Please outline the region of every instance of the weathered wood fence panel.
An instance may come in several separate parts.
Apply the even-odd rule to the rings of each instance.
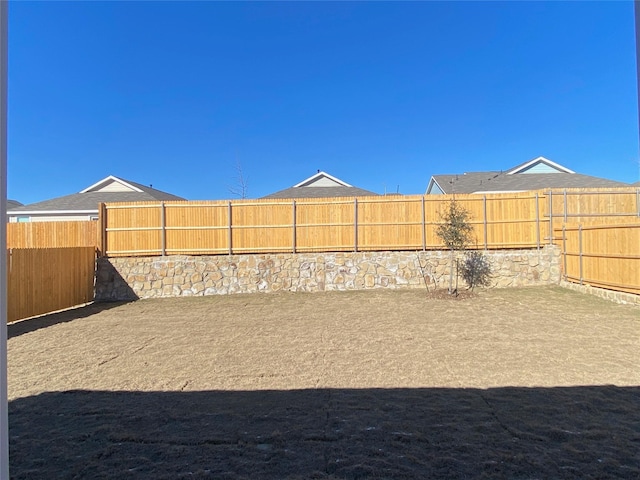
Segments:
[[[640,222],[635,224],[597,225],[566,225],[557,233],[562,239],[563,279],[572,282],[640,294]]]
[[[96,248],[92,247],[25,249],[7,249],[7,304],[8,313],[7,318],[9,322],[75,306],[93,301],[94,291],[95,263]]]
[[[99,223],[95,221],[56,221],[54,222],[41,222],[7,223],[7,248],[49,248],[72,247],[96,247],[98,239],[98,229]]]

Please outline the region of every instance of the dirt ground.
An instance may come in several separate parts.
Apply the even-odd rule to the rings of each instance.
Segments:
[[[556,287],[484,291],[465,299],[429,298],[424,290],[265,294],[146,300],[123,304],[98,304],[9,325],[8,358],[11,477],[18,479],[147,479],[218,478],[227,479],[486,478],[531,479],[564,478],[640,478],[640,310]]]

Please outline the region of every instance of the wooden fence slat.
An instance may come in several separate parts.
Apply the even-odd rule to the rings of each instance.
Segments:
[[[96,247],[100,242],[99,221],[53,221],[49,222],[7,223],[7,248],[51,248],[74,247]]]
[[[563,236],[562,246],[563,266],[563,278],[568,281],[640,294],[640,223],[635,224],[597,225],[565,225],[561,232],[556,232]]]
[[[86,247],[24,249],[15,248],[7,250],[7,318],[9,322],[75,306],[93,301],[94,293],[95,259],[96,248]]]
[[[637,188],[610,190],[569,189],[558,191],[470,195],[394,196],[322,198],[296,199],[295,208],[290,200],[272,199],[221,201],[185,201],[165,202],[164,229],[159,202],[140,202],[133,204],[106,204],[106,249],[109,256],[147,255],[162,251],[187,253],[278,252],[291,250],[294,237],[296,251],[350,251],[357,245],[357,251],[441,249],[442,243],[435,233],[445,204],[454,198],[471,213],[476,248],[492,249],[515,248],[540,248],[541,243],[554,243],[553,230],[560,228],[564,218],[597,223],[615,216],[616,222],[637,221]]]

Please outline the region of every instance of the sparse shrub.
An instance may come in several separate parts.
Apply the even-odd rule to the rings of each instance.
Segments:
[[[464,260],[461,263],[459,267],[461,276],[466,282],[470,289],[473,290],[475,286],[490,286],[492,270],[489,262],[482,252],[476,251],[471,251],[466,253]]]

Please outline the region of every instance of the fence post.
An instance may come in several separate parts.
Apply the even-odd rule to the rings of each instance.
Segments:
[[[425,197],[426,196],[422,195],[421,202],[421,210],[422,232],[422,250],[425,251],[426,249],[426,235],[425,214]]]
[[[579,277],[580,285],[584,284],[583,283],[583,264],[582,231],[582,226],[583,225],[579,224],[578,232],[579,248]]]
[[[564,219],[564,223],[568,222],[567,221],[567,190],[565,187],[563,194],[563,205]]]
[[[294,199],[292,202],[292,251],[295,255],[296,251],[296,202]]]
[[[550,189],[549,192],[549,245],[553,245],[553,193]]]
[[[354,198],[354,252],[358,252],[358,203],[357,198]]]
[[[232,255],[232,205],[231,201],[228,201],[228,251],[229,255]]]
[[[539,196],[537,192],[536,191],[535,201],[536,223],[536,239],[537,249],[540,250],[540,227],[539,206]]]
[[[562,249],[563,257],[563,271],[564,279],[566,282],[567,278],[567,261],[566,240],[566,226],[564,223],[562,228],[563,240],[563,245]]]
[[[639,188],[637,189],[636,190],[636,202],[637,212],[637,216],[640,217],[640,188]]]
[[[100,256],[107,257],[107,213],[106,204],[101,202],[99,205],[99,242]]]
[[[160,210],[161,224],[161,254],[163,257],[166,256],[166,216],[165,203],[163,200],[160,205],[161,211]]]
[[[486,195],[483,195],[483,213],[484,235],[484,248],[485,252],[488,248],[487,229],[487,200]]]

